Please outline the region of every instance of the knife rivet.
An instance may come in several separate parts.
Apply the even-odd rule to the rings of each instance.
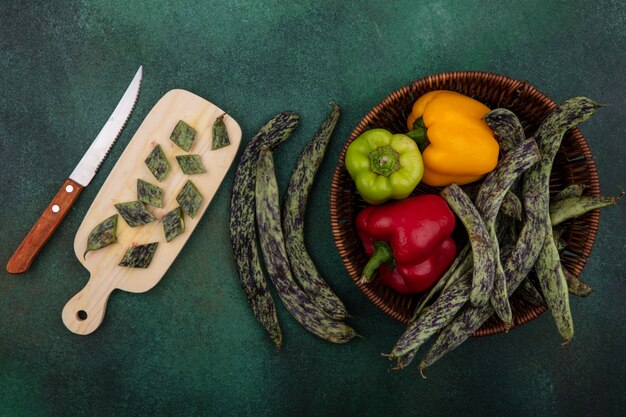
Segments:
[[[55,213],[59,212],[60,208],[58,205],[53,205],[52,207],[52,211]]]
[[[73,190],[74,189],[72,185],[67,185],[65,189],[67,193],[71,193]]]

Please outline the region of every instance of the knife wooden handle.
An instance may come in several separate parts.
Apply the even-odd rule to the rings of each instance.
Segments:
[[[67,214],[84,187],[71,179],[67,179],[53,199],[11,257],[6,268],[9,273],[15,274],[22,273],[28,270],[36,255],[52,235]]]

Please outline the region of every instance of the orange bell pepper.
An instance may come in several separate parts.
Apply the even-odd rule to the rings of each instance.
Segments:
[[[407,119],[408,135],[416,141],[422,151],[424,170],[422,182],[432,186],[446,186],[452,183],[462,185],[477,181],[496,167],[498,161],[499,145],[492,131],[481,118],[491,110],[487,106],[467,96],[451,91],[438,90],[426,93],[415,102]]]

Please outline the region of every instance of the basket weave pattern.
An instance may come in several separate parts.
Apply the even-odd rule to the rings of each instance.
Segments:
[[[415,100],[427,92],[434,90],[449,90],[458,92],[474,98],[493,109],[501,107],[511,110],[518,116],[528,137],[534,134],[539,125],[557,104],[529,84],[497,74],[474,71],[463,71],[438,74],[418,80],[395,91],[374,107],[358,124],[349,137],[343,148],[332,179],[330,195],[331,226],[336,246],[348,273],[359,289],[379,308],[391,317],[407,324],[420,297],[403,295],[383,286],[376,280],[368,284],[361,284],[359,280],[367,258],[357,234],[354,221],[357,213],[366,205],[358,194],[344,164],[345,154],[350,143],[363,132],[372,128],[384,128],[396,133],[406,132],[405,122]],[[550,181],[550,191],[552,196],[567,185],[575,183],[586,185],[585,194],[596,196],[600,194],[599,179],[591,152],[580,131],[576,127],[567,132],[555,160]],[[561,256],[563,266],[576,276],[580,274],[586,263],[594,242],[599,222],[599,210],[595,210],[569,222],[563,237],[567,245]],[[512,294],[511,299],[514,326],[518,326],[535,318],[546,310],[546,306],[534,306]],[[504,324],[493,316],[474,335],[483,336],[506,331]],[[438,192],[438,189],[420,184],[413,194]]]

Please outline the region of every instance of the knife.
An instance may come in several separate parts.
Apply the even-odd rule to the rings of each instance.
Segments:
[[[143,68],[141,65],[117,106],[78,164],[32,228],[9,260],[6,268],[8,272],[13,274],[22,273],[28,270],[36,255],[52,235],[69,211],[83,188],[89,184],[128,120],[137,100],[143,73]]]

